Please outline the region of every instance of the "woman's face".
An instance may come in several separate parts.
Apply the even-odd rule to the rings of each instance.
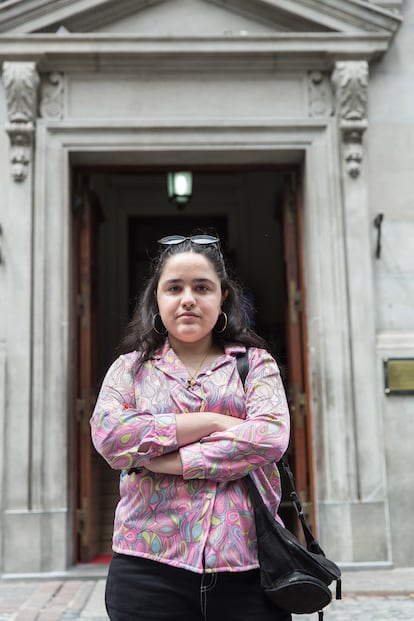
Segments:
[[[222,295],[220,281],[211,263],[201,254],[193,252],[183,252],[172,256],[168,258],[162,270],[157,289],[157,300],[160,314],[170,338],[187,343],[197,343],[206,339],[211,339],[211,332],[221,312],[221,305],[227,295]]]

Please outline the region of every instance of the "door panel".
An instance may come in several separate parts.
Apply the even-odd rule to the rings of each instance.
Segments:
[[[285,175],[284,184],[283,209],[283,229],[286,288],[286,341],[288,372],[288,388],[287,392],[291,415],[291,436],[290,457],[295,475],[296,487],[308,520],[313,526],[314,522],[313,507],[313,484],[311,464],[311,435],[306,362],[306,342],[305,289],[302,252],[302,210],[298,186],[294,174]]]
[[[97,332],[98,320],[98,244],[99,226],[102,221],[102,214],[97,197],[85,186],[74,217],[74,283],[76,315],[76,331],[74,380],[76,445],[77,461],[75,465],[76,481],[76,552],[77,560],[85,562],[93,560],[99,552],[99,481],[98,470],[100,458],[92,447],[89,423],[90,416],[96,399],[97,389],[98,336]]]

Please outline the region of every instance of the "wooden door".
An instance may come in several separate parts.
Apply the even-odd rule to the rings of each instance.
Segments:
[[[305,288],[302,249],[302,207],[295,173],[289,173],[284,180],[283,207],[283,223],[284,257],[286,281],[286,325],[287,377],[288,382],[287,391],[291,415],[291,439],[289,459],[295,476],[296,489],[301,500],[306,517],[311,526],[315,527],[313,496],[312,453],[311,420],[310,415],[307,364],[307,349],[305,299]]]
[[[102,214],[97,197],[87,188],[86,181],[79,197],[74,203],[74,297],[76,332],[74,347],[74,405],[75,453],[74,473],[75,493],[75,556],[77,561],[86,562],[93,560],[99,552],[99,519],[98,515],[99,485],[98,467],[100,458],[92,447],[89,421],[96,398],[98,379],[97,375],[98,351],[98,245],[99,225],[102,220]]]

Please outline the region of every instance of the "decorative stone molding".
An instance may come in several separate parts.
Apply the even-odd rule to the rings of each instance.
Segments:
[[[366,112],[368,87],[368,63],[364,61],[341,61],[336,63],[332,78],[336,96],[336,107],[341,134],[343,153],[346,166],[349,175],[354,178],[359,177],[363,156],[362,138],[367,126]]]
[[[6,96],[8,117],[6,125],[6,130],[9,136],[11,145],[10,156],[12,177],[16,181],[22,181],[26,178],[30,161],[32,156],[35,122],[37,114],[37,95],[39,79],[35,62],[4,62],[2,73]]]
[[[64,102],[63,98],[64,90],[64,77],[62,73],[57,72],[53,72],[46,75],[42,76],[40,90],[40,96],[39,113],[40,117],[47,119],[62,119],[64,115]]]
[[[324,117],[332,115],[333,111],[333,102],[332,87],[327,75],[319,71],[310,71],[308,74],[308,108],[309,116],[314,117]]]

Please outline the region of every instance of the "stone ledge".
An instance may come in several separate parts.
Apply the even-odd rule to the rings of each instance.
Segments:
[[[376,345],[378,350],[405,350],[414,351],[414,331],[400,331],[397,330],[393,331],[377,332]]]

